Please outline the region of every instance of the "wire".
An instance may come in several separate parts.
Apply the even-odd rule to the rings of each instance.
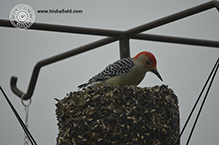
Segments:
[[[191,131],[188,139],[186,145],[188,145],[194,130],[197,123],[199,117],[203,108],[205,102],[210,89],[213,82],[219,66],[219,62],[218,64],[219,60],[219,57],[216,63],[217,65],[215,72],[214,70],[214,72],[213,76],[211,80],[208,88],[202,103],[196,118]]]
[[[1,86],[0,85],[0,90],[1,90],[4,96],[12,110],[19,122],[27,136],[30,141],[32,145],[37,145],[36,141],[34,139],[29,131],[23,122],[19,115],[14,107],[5,93]]]
[[[195,109],[202,95],[202,94],[204,91],[212,75],[215,70],[215,68],[216,68],[219,61],[219,57],[215,64],[206,82],[203,87],[203,88],[200,93],[200,94],[195,103],[186,121],[180,134],[175,144],[176,145],[179,141],[182,135],[183,134],[186,127]]]

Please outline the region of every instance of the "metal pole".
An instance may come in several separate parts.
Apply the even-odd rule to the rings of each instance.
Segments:
[[[125,37],[121,36],[119,41],[120,47],[120,59],[130,57],[130,49],[129,40],[131,40],[127,37]]]

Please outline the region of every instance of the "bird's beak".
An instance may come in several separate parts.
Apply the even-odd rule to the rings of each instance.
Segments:
[[[162,81],[163,81],[162,77],[161,76],[157,70],[158,69],[152,69],[151,71],[155,74],[156,74],[158,78]]]

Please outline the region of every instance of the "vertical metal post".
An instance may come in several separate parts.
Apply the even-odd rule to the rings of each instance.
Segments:
[[[130,38],[126,37],[122,37],[124,36],[120,37],[119,41],[120,49],[120,59],[130,57],[130,47],[129,42]]]

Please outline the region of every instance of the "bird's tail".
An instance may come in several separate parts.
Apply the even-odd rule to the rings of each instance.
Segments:
[[[86,87],[88,84],[89,86],[89,83],[86,83],[79,85],[78,88],[79,89]]]

